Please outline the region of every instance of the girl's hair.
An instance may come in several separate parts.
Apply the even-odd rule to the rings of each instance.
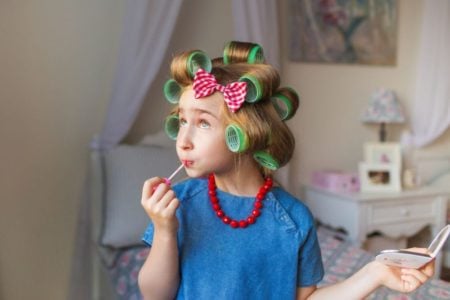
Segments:
[[[232,124],[239,126],[245,133],[248,144],[246,148],[241,154],[254,154],[258,152],[267,154],[277,162],[278,167],[282,167],[291,159],[295,145],[295,140],[290,130],[284,122],[288,118],[280,116],[280,109],[274,101],[277,95],[285,101],[290,108],[289,118],[295,114],[299,104],[299,97],[292,88],[280,87],[280,78],[277,70],[270,65],[265,63],[260,46],[256,44],[243,42],[229,42],[225,48],[223,57],[213,59],[210,72],[216,79],[219,84],[224,85],[238,81],[244,76],[256,79],[261,91],[260,99],[252,103],[246,102],[234,113],[229,110],[225,102],[223,102],[222,113],[224,120],[225,126]],[[188,61],[192,54],[201,51],[195,50],[182,53],[174,57],[171,66],[171,74],[182,90],[193,84],[193,72]],[[274,168],[270,168],[260,163],[262,173],[266,176],[271,174]],[[178,115],[178,107],[175,107],[171,114]]]

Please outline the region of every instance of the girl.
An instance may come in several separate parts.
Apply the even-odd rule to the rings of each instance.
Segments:
[[[292,89],[279,87],[280,78],[276,70],[265,63],[261,47],[252,43],[232,42],[225,47],[224,56],[211,62],[202,51],[187,52],[175,57],[171,66],[172,79],[167,82],[164,89],[167,99],[177,105],[166,121],[166,132],[176,140],[177,153],[190,179],[171,187],[166,180],[156,177],[145,181],[142,196],[142,204],[151,221],[142,239],[152,248],[139,274],[139,286],[145,299],[362,299],[381,285],[403,292],[414,291],[434,273],[433,262],[418,270],[389,267],[374,261],[368,264],[350,278],[338,284],[321,288],[316,287],[324,274],[313,218],[307,207],[280,187],[273,185],[272,172],[290,161],[294,147],[294,138],[284,121],[293,116],[298,108],[298,96]]]

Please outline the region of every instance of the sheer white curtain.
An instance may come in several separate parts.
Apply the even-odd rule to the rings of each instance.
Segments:
[[[424,5],[420,52],[417,73],[417,80],[412,109],[411,122],[412,132],[404,135],[403,140],[404,144],[410,145],[416,147],[422,147],[428,145],[441,135],[450,125],[450,0],[425,0]]]
[[[232,5],[232,11],[234,23],[234,36],[236,40],[256,42],[263,47],[266,60],[271,64],[278,69],[280,68],[279,39],[277,1],[269,0],[233,0]]]
[[[183,0],[162,1],[156,0],[127,0],[125,8],[125,14],[116,74],[113,84],[113,89],[103,130],[98,138],[92,139],[91,148],[106,150],[118,144],[125,136],[131,127],[139,111],[147,93],[159,70],[167,49]],[[68,299],[91,299],[92,288],[91,283],[91,268],[92,260],[91,255],[92,243],[90,217],[89,190],[88,178],[87,178],[78,216],[75,244]]]
[[[265,56],[268,63],[272,64],[276,68],[280,70],[281,65],[280,60],[280,48],[278,12],[278,5],[277,1],[269,0],[233,0],[232,5],[232,9],[234,24],[234,36],[236,40],[255,42],[259,44],[263,47]],[[281,183],[285,187],[289,190],[289,165],[288,165],[277,171],[276,176],[277,181]]]

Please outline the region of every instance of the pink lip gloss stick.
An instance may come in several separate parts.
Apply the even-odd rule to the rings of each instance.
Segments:
[[[182,163],[168,178],[164,178],[164,182],[168,185],[170,186],[171,184],[171,180],[175,177],[177,173],[179,173],[184,166],[184,163]],[[152,192],[154,192],[156,190],[157,186],[154,186]]]
[[[164,178],[165,183],[169,185],[171,184],[171,180],[175,177],[177,173],[179,173],[184,166],[184,163],[182,163],[168,178]]]

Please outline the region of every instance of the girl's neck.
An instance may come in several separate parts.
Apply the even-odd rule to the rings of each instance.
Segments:
[[[234,168],[231,171],[224,174],[215,174],[216,187],[221,190],[235,195],[242,196],[249,196],[254,197],[264,183],[264,179],[259,170],[256,164],[253,160],[249,161],[247,159],[247,163],[244,161],[240,161],[238,167]]]

